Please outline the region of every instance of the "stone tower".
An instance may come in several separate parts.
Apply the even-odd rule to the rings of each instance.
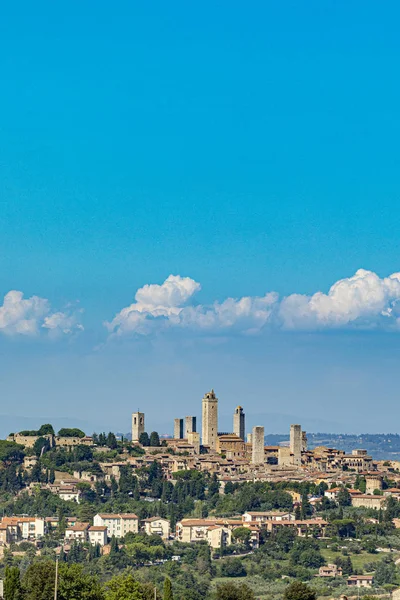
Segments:
[[[141,434],[145,432],[145,414],[140,412],[132,413],[132,442],[138,442]]]
[[[202,444],[209,447],[214,450],[216,449],[216,445],[218,430],[218,400],[215,395],[214,390],[210,392],[206,393],[202,400]]]
[[[252,432],[252,464],[264,464],[264,426],[254,426]]]
[[[235,434],[245,442],[245,414],[242,407],[238,406],[235,410],[233,417],[233,433]]]
[[[183,439],[183,419],[181,418],[178,418],[174,419],[174,439]]]
[[[185,418],[184,433],[184,438],[188,440],[188,434],[191,433],[196,432],[196,417],[194,416],[186,416]]]
[[[290,449],[293,456],[293,465],[301,465],[302,436],[301,425],[295,424],[290,425]]]

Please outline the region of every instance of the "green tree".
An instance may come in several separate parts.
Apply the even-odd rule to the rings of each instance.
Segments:
[[[255,594],[252,590],[248,585],[243,583],[239,584],[231,583],[230,582],[217,585],[216,596],[216,600],[256,600]]]
[[[349,492],[347,488],[343,487],[342,487],[338,493],[337,495],[337,499],[339,506],[343,507],[346,506],[350,506],[351,504],[351,497]]]
[[[76,437],[81,438],[85,437],[85,433],[81,430],[77,428],[61,428],[58,432],[58,436],[61,437]]]
[[[115,434],[111,432],[109,432],[107,436],[106,443],[107,446],[112,450],[117,448],[118,447],[118,443]]]
[[[18,567],[7,567],[5,571],[4,588],[4,600],[19,600],[22,596],[22,588],[20,578],[20,573]]]
[[[139,444],[140,444],[145,447],[149,446],[150,444],[150,439],[147,432],[144,432],[140,434],[139,440]]]
[[[43,424],[37,432],[39,436],[49,435],[53,435],[55,434],[53,426],[50,424]]]
[[[153,446],[156,447],[160,446],[160,441],[158,432],[154,431],[150,433],[150,436],[149,445],[153,447]]]
[[[163,596],[163,600],[174,600],[171,581],[168,576],[164,581]]]
[[[298,537],[295,541],[292,549],[290,553],[290,560],[292,565],[298,565],[310,568],[318,568],[325,563],[323,556],[321,555],[319,546],[315,539],[300,538]]]
[[[140,583],[130,574],[126,575],[117,575],[107,582],[105,593],[105,600],[154,600],[154,589],[153,585]]]
[[[302,493],[301,504],[301,515],[302,519],[307,519],[312,513],[312,508],[308,500],[308,495],[306,491]]]
[[[53,600],[54,594],[55,572],[55,563],[51,561],[44,561],[42,562],[36,562],[29,566],[22,580],[22,586],[25,593],[24,598],[26,600]]]
[[[34,451],[37,457],[39,457],[44,453],[50,450],[50,443],[48,439],[44,437],[39,437],[35,442],[33,448]]]
[[[246,570],[244,566],[243,561],[239,558],[230,557],[224,560],[223,560],[220,568],[222,577],[242,577],[246,576]]]
[[[232,535],[233,539],[243,544],[247,547],[249,547],[250,543],[251,536],[251,532],[248,528],[244,527],[237,527],[239,528],[234,529],[232,533]]]
[[[375,581],[378,585],[391,584],[395,582],[396,576],[396,568],[394,562],[389,558],[381,561],[377,563],[375,573]]]
[[[290,584],[289,584],[284,593],[284,600],[316,600],[317,596],[316,592],[314,590],[304,583],[299,581],[296,581]]]
[[[104,594],[100,584],[96,577],[84,573],[82,565],[74,564],[62,564],[60,567],[59,577],[58,596],[58,600],[104,600]]]

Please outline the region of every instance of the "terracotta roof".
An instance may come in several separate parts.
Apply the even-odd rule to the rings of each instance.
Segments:
[[[89,529],[89,531],[106,531],[107,529],[107,527],[105,526],[90,526]]]

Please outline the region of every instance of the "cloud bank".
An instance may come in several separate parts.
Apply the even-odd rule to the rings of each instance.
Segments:
[[[3,304],[0,307],[0,333],[10,336],[37,336],[41,333],[46,334],[50,337],[56,337],[71,334],[83,328],[79,321],[80,311],[72,310],[70,306],[66,312],[52,312],[50,303],[47,299],[35,296],[26,299],[21,291],[12,290],[4,296]]]
[[[215,302],[209,305],[196,304],[193,297],[201,288],[200,284],[191,278],[172,274],[161,284],[146,285],[135,292],[135,302],[120,311],[111,322],[104,323],[112,337],[132,334],[143,335],[174,328],[185,329],[213,334],[230,331],[245,334],[256,334],[267,329],[300,330],[315,330],[345,328],[360,328],[364,329],[383,328],[400,329],[400,273],[395,273],[383,279],[373,272],[360,269],[352,277],[340,280],[333,284],[328,293],[318,292],[312,295],[292,294],[281,299],[276,292],[268,292],[263,296],[247,296],[240,298],[228,298],[222,302]]]

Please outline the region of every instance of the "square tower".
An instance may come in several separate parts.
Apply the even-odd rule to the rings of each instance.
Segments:
[[[183,419],[181,418],[177,418],[175,419],[174,420],[174,439],[183,439],[183,432],[184,434],[183,427]]]
[[[216,450],[216,445],[218,430],[218,399],[216,398],[214,390],[210,390],[212,391],[205,394],[202,400],[202,445],[209,446],[211,450]]]
[[[245,442],[245,414],[242,407],[238,406],[235,410],[233,417],[233,433],[235,434]]]
[[[252,464],[263,464],[265,461],[264,444],[265,446],[264,437],[264,426],[254,426],[252,432]]]
[[[290,427],[290,449],[293,456],[293,465],[301,465],[301,454],[303,442],[302,438],[302,434],[301,425],[297,424],[292,424]]]
[[[132,442],[138,442],[141,434],[145,432],[145,414],[140,412],[132,413]]]
[[[186,416],[185,419],[184,438],[188,440],[188,434],[191,433],[196,432],[196,417],[194,416]]]

